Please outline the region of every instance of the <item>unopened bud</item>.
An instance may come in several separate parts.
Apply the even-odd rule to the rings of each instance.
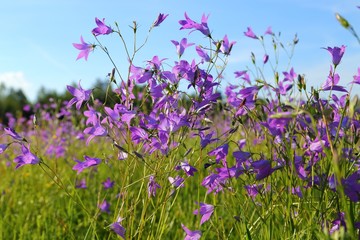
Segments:
[[[335,14],[336,18],[341,25],[345,28],[348,29],[350,26],[349,22],[339,14],[337,13]]]

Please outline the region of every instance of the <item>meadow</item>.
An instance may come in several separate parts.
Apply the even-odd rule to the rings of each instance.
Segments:
[[[360,110],[357,96],[351,94],[352,86],[360,83],[360,69],[354,69],[354,78],[350,85],[344,87],[336,70],[346,52],[346,46],[323,46],[331,61],[328,76],[319,89],[307,87],[305,75],[296,73],[296,66],[280,70],[277,64],[280,51],[285,51],[290,59],[298,40],[296,35],[287,49],[278,35],[269,28],[262,34],[254,33],[250,27],[243,33],[264,48],[263,56],[251,55],[252,67],[234,73],[235,85],[226,86],[225,91],[220,91],[222,77],[235,42],[231,42],[227,35],[218,39],[207,24],[208,16],[203,15],[200,21],[196,21],[186,14],[179,24],[186,37],[173,42],[178,61],[173,62],[156,56],[146,60],[143,66],[134,66],[134,58],[148,41],[127,43],[116,23],[114,29],[105,23],[105,19],[95,19],[96,27],[91,31],[97,43],[91,44],[82,38],[73,46],[80,51],[77,59],[86,61],[94,49],[102,51],[113,65],[107,79],[109,88],[114,90],[115,95],[106,92],[107,98],[102,102],[93,98],[94,89],[83,89],[80,82],[75,86],[66,86],[72,98],[64,102],[53,100],[48,104],[27,106],[23,109],[32,117],[9,116],[8,123],[1,126],[0,147],[0,171],[1,177],[0,194],[0,239],[355,239],[359,238],[360,220],[359,210],[360,190],[359,152]],[[122,73],[113,60],[111,51],[100,42],[104,37],[117,37],[127,55],[128,72]],[[167,19],[167,14],[160,14],[150,26],[149,33]],[[195,34],[203,36],[204,42],[193,44],[191,38]],[[197,58],[184,59],[184,51],[192,51]],[[138,25],[134,22],[130,29],[136,37]],[[266,67],[272,72],[271,80],[263,73]],[[265,49],[266,40],[272,43],[272,49]]]

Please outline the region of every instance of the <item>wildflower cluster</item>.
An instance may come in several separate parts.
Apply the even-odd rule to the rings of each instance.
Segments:
[[[102,178],[95,207],[97,210],[93,217],[86,209],[89,218],[106,222],[105,230],[124,238],[140,238],[145,235],[154,238],[160,238],[170,233],[168,226],[182,229],[185,239],[216,238],[226,239],[232,234],[241,238],[270,234],[270,238],[276,237],[262,229],[261,224],[270,224],[272,228],[278,229],[284,226],[288,229],[286,239],[299,234],[298,238],[330,236],[344,227],[346,236],[354,237],[359,234],[360,217],[354,213],[359,212],[360,190],[360,164],[358,154],[360,124],[356,98],[352,99],[350,95],[353,84],[360,84],[360,67],[349,89],[342,85],[337,70],[346,50],[346,46],[325,48],[330,54],[332,61],[328,75],[320,89],[307,89],[306,79],[292,68],[279,72],[275,62],[265,49],[261,64],[271,67],[275,78],[269,81],[259,70],[253,53],[251,57],[256,72],[249,68],[234,72],[234,84],[227,86],[224,92],[226,100],[222,100],[220,89],[221,80],[229,57],[236,42],[230,41],[227,34],[217,41],[208,25],[209,16],[203,15],[200,22],[193,21],[185,12],[185,19],[179,21],[180,30],[188,30],[194,34],[202,34],[209,42],[209,46],[191,43],[190,35],[179,40],[171,40],[178,59],[172,63],[167,59],[155,55],[142,66],[134,65],[134,56],[147,40],[131,54],[117,25],[113,28],[105,23],[105,19],[95,19],[96,26],[91,32],[97,43],[91,44],[84,41],[72,45],[80,51],[77,59],[83,58],[87,60],[94,49],[102,49],[114,65],[108,80],[109,89],[114,89],[115,98],[100,104],[92,99],[92,90],[84,90],[79,83],[78,87],[66,86],[73,98],[62,104],[59,114],[69,119],[55,131],[59,136],[66,127],[71,135],[83,144],[83,150],[73,154],[72,170],[76,172],[74,185],[79,192],[88,188],[85,177],[79,181],[78,176],[93,176],[104,171],[106,178]],[[33,137],[24,138],[11,128],[7,126],[3,131],[10,141],[0,145],[0,153],[6,152],[11,144],[20,144],[21,154],[13,159],[17,168],[27,164],[45,165],[59,187],[65,187],[64,183],[56,181],[59,176],[46,165],[44,160],[53,153],[58,157],[65,156],[66,148],[52,149],[65,145],[66,140],[49,144],[49,149],[43,158],[41,151],[31,152]],[[99,38],[105,35],[119,36],[126,50],[129,63],[128,72],[124,74],[119,71],[107,48],[101,45]],[[276,52],[278,45],[283,46],[270,27],[262,35],[256,34],[250,26],[243,35],[263,45],[269,36]],[[169,15],[160,13],[150,27],[149,32],[163,23]],[[71,111],[75,111],[81,122],[77,126],[71,122]],[[189,61],[183,58],[185,51],[193,51],[197,57]],[[180,211],[173,213],[176,204],[181,204]],[[310,223],[303,227],[306,218],[311,218]],[[292,47],[299,42],[295,36]],[[200,215],[195,221],[190,219],[195,215]],[[307,235],[306,231],[311,229],[313,235]],[[181,89],[179,85],[186,85],[186,90]],[[44,131],[42,138],[49,139]],[[66,190],[71,199],[76,198]],[[138,27],[135,21],[133,30]]]

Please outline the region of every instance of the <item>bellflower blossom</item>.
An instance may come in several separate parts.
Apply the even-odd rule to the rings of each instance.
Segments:
[[[151,175],[149,178],[148,189],[148,193],[149,199],[152,195],[153,196],[155,197],[157,188],[158,188],[162,187],[156,182],[155,181],[155,177]]]
[[[92,30],[93,35],[97,36],[100,35],[107,35],[113,32],[113,29],[105,24],[105,18],[103,18],[102,22],[100,19],[96,18],[95,17],[95,21],[97,25],[97,27]]]
[[[87,60],[89,53],[94,49],[96,45],[88,43],[87,43],[84,41],[82,35],[80,38],[81,43],[73,43],[73,45],[76,49],[80,50],[80,53],[78,55],[76,60],[77,60],[81,58],[85,58],[83,59]]]
[[[201,235],[202,235],[201,231],[197,230],[192,231],[189,229],[183,224],[181,224],[181,225],[183,229],[186,233],[186,235],[184,239],[185,240],[196,240],[200,239]]]
[[[187,39],[185,38],[183,38],[180,42],[180,44],[178,41],[172,40],[171,41],[176,47],[177,52],[180,58],[182,56],[186,48],[190,46],[194,45],[194,43],[187,43]]]
[[[21,147],[22,155],[17,156],[14,160],[15,164],[16,162],[17,164],[15,168],[16,169],[17,169],[22,166],[26,164],[36,164],[40,162],[40,160],[37,156],[30,152],[29,146],[22,145]]]
[[[214,206],[209,204],[199,202],[200,208],[193,211],[193,214],[198,215],[198,214],[202,215],[201,222],[200,220],[200,225],[201,225],[205,222],[209,220],[214,211]]]
[[[125,239],[125,231],[126,231],[124,227],[121,225],[121,221],[125,220],[124,219],[120,217],[119,216],[118,220],[110,225],[111,230],[113,230],[116,234],[120,236],[124,239]]]
[[[181,20],[180,19],[179,24],[183,26],[179,29],[181,30],[186,29],[195,29],[190,32],[197,30],[201,32],[206,36],[211,37],[210,31],[207,24],[208,17],[207,15],[206,17],[204,13],[201,20],[201,24],[198,23],[189,18],[186,12],[185,13],[185,20]]]
[[[347,48],[343,45],[340,47],[336,47],[330,48],[332,47],[323,48],[326,49],[331,54],[332,58],[332,63],[333,63],[335,67],[339,64],[345,52],[345,48]]]
[[[165,14],[167,15],[160,13],[157,18],[153,24],[153,27],[157,27],[158,26],[166,19],[169,14]]]
[[[81,162],[80,160],[75,160],[77,163],[72,169],[78,172],[76,173],[79,174],[85,169],[89,167],[99,165],[101,163],[101,159],[89,157],[90,156],[84,156],[85,160],[86,161]]]
[[[250,38],[257,39],[258,39],[258,38],[253,31],[251,27],[247,27],[247,31],[243,33],[245,34],[244,35]]]
[[[78,85],[80,87],[78,89],[72,86],[68,85],[67,86],[68,91],[74,96],[69,102],[68,101],[67,107],[69,107],[76,103],[76,109],[79,110],[80,110],[81,106],[84,101],[88,101],[92,92],[92,90],[85,90],[81,88],[80,81]]]

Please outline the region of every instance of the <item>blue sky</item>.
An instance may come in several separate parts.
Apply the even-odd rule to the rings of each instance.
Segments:
[[[275,33],[281,32],[281,39],[284,44],[291,42],[296,33],[300,41],[295,49],[292,65],[297,73],[305,74],[308,84],[318,87],[325,81],[331,61],[330,54],[321,47],[346,45],[346,51],[342,63],[338,69],[343,84],[350,82],[360,66],[360,46],[354,37],[337,23],[334,12],[339,12],[351,22],[360,34],[360,9],[355,7],[360,5],[360,1],[324,0],[265,0],[243,1],[235,0],[221,1],[202,0],[192,1],[146,0],[130,1],[34,0],[15,0],[2,3],[0,10],[0,28],[2,32],[0,40],[0,81],[9,86],[23,89],[30,100],[34,100],[38,89],[42,86],[48,89],[54,89],[62,92],[68,84],[80,81],[84,88],[92,85],[96,78],[103,78],[112,70],[112,65],[101,51],[91,53],[87,62],[82,59],[75,62],[78,52],[71,44],[79,42],[81,34],[87,42],[96,42],[90,32],[95,26],[95,17],[104,18],[107,24],[114,26],[114,21],[118,23],[124,36],[130,41],[132,37],[129,26],[134,19],[140,24],[138,39],[142,40],[149,27],[159,13],[168,13],[169,16],[160,28],[154,29],[146,46],[137,58],[139,65],[144,61],[151,59],[154,54],[162,58],[169,58],[170,65],[176,58],[175,47],[169,40],[179,40],[186,36],[190,42],[205,41],[199,32],[188,35],[188,31],[179,31],[178,20],[183,19],[185,10],[194,21],[199,21],[203,13],[210,14],[208,24],[215,39],[222,39],[226,33],[230,40],[237,42],[233,49],[225,76],[224,87],[227,82],[236,83],[233,72],[251,66],[250,55],[251,50],[261,58],[263,51],[259,42],[245,37],[243,33],[250,25],[256,34],[262,35],[269,25]],[[101,40],[108,46],[119,67],[124,69],[127,64],[123,49],[119,47],[121,43],[115,36],[101,36]],[[285,57],[283,63],[288,63]],[[184,57],[193,57],[190,54]]]

